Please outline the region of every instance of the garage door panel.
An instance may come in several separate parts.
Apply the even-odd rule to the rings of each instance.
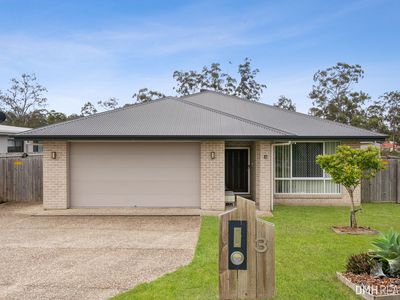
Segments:
[[[94,142],[77,142],[71,144],[70,159],[71,207],[78,207],[200,207],[200,148],[198,143],[141,143],[137,142],[129,143]]]
[[[95,154],[95,157],[93,157],[93,153],[90,155],[77,155],[76,158],[71,166],[75,168],[78,168],[83,165],[86,165],[85,162],[89,162],[99,167],[104,167],[105,161],[107,166],[114,168],[118,167],[121,168],[125,167],[130,168],[135,168],[133,167],[142,168],[155,168],[153,167],[161,168],[165,168],[169,167],[172,168],[176,167],[176,162],[179,161],[181,167],[197,167],[197,163],[193,159],[193,155],[181,155],[177,154],[173,155],[169,154],[157,154],[151,157],[151,166],[148,161],[150,154],[145,155],[143,154],[139,155],[133,151],[131,154],[125,155],[121,155],[118,153],[111,155],[99,155]]]
[[[167,154],[169,153],[173,155],[180,154],[179,153],[193,155],[193,145],[198,143],[170,142],[72,142],[74,149],[79,149],[78,155],[89,155],[89,156],[93,154],[93,149],[96,148],[96,155],[109,155],[111,150],[112,151],[116,150],[116,146],[118,148],[117,152],[121,155],[134,153],[138,154],[152,154],[150,155],[159,154]],[[192,144],[192,147],[188,146]]]
[[[75,171],[80,173],[81,177],[86,178],[89,180],[114,180],[112,181],[121,180],[161,180],[167,178],[174,180],[184,180],[188,178],[188,176],[191,180],[194,176],[190,174],[197,172],[197,168],[182,168],[184,167],[176,168],[131,168],[121,167],[119,172],[114,172],[114,168],[110,167],[110,168],[99,167],[93,168],[86,168],[83,167],[79,168],[75,168]],[[112,179],[107,175],[113,172]],[[198,174],[198,178],[200,178],[200,174]]]
[[[161,196],[157,194],[147,194],[145,195],[138,195],[133,197],[126,195],[122,195],[119,197],[110,197],[106,195],[95,195],[89,198],[78,198],[77,201],[82,204],[78,207],[159,207],[163,208],[172,207],[182,207],[182,205],[177,205],[177,203],[183,203],[188,200],[186,195],[169,195]]]
[[[189,195],[196,189],[198,185],[191,181],[179,181],[180,185],[179,188],[176,188],[177,181],[158,181],[143,180],[134,182],[126,181],[87,181],[83,184],[77,184],[72,195],[73,196],[81,194],[88,195],[100,194],[113,195],[124,194],[129,195],[157,193],[158,194],[185,194]]]

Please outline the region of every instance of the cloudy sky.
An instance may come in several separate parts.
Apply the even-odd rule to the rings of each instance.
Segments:
[[[161,91],[168,95],[174,95],[172,74],[174,70],[198,69],[213,62],[220,62],[227,72],[233,73],[245,57],[251,57],[254,66],[260,69],[259,80],[269,85],[262,97],[262,102],[273,103],[281,94],[292,98],[301,112],[306,112],[311,105],[307,96],[312,86],[312,76],[316,71],[333,65],[339,61],[355,64],[361,64],[365,71],[365,77],[357,88],[362,89],[375,98],[387,91],[400,89],[400,1],[395,0],[329,1],[173,1],[99,1],[30,1],[0,0],[0,90],[9,87],[9,79],[24,73],[36,73],[40,83],[48,88],[49,108],[68,113],[79,112],[83,102],[103,100],[113,96],[119,99],[121,103],[132,102],[131,95],[140,88],[147,87]]]

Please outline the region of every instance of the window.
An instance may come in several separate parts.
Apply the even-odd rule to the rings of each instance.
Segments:
[[[292,145],[292,155],[293,159],[292,172],[292,177],[323,177],[323,171],[317,163],[315,162],[317,155],[323,154],[323,143],[297,143]]]
[[[9,153],[20,152],[24,152],[24,141],[22,140],[16,140],[12,138],[9,138],[8,141],[8,147],[7,152]]]
[[[43,145],[37,143],[39,142],[35,140],[34,139],[33,144],[32,151],[35,153],[42,153],[43,151]]]
[[[275,168],[274,172],[275,180],[275,193],[310,194],[336,194],[340,193],[340,185],[333,182],[329,175],[324,172],[316,162],[316,156],[323,154],[332,154],[336,152],[336,147],[340,144],[337,142],[299,142],[288,145],[275,145],[275,150],[274,154],[275,160]]]

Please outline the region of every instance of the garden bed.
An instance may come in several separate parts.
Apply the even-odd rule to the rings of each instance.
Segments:
[[[359,227],[353,228],[349,226],[333,226],[332,229],[335,233],[340,234],[362,235],[374,235],[380,233],[376,230],[372,229],[369,227]]]
[[[347,272],[343,273],[337,272],[337,278],[342,282],[349,287],[358,295],[368,300],[400,300],[400,278],[375,278],[372,276],[365,274],[361,274],[359,275]]]

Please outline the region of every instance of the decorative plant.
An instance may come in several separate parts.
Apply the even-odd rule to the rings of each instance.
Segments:
[[[378,171],[384,169],[384,164],[380,156],[379,148],[371,146],[365,149],[355,149],[345,145],[337,146],[337,150],[335,154],[327,155],[321,155],[317,156],[316,162],[330,175],[335,183],[343,185],[349,193],[351,202],[350,219],[350,225],[353,229],[357,227],[356,212],[360,210],[360,208],[356,209],[354,201],[354,191],[360,184],[363,178],[367,179],[375,176]]]
[[[348,258],[348,259],[346,267],[346,272],[350,272],[356,274],[369,274],[373,265],[373,262],[371,256],[367,253],[362,253],[360,254],[353,255]]]
[[[391,230],[387,233],[381,233],[379,238],[378,238],[371,243],[377,248],[368,252],[372,258],[382,263],[384,273],[391,276],[400,276],[400,237],[398,232]]]

